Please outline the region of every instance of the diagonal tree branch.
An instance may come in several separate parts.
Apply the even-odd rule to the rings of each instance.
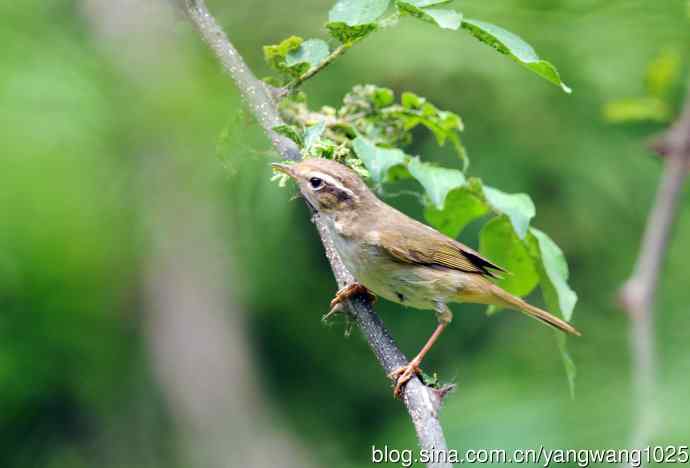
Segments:
[[[274,147],[283,158],[296,160],[302,157],[299,150],[292,141],[275,133],[272,128],[283,123],[270,89],[262,82],[256,79],[239,54],[208,10],[203,0],[185,0],[186,11],[191,20],[237,86],[247,104],[271,140]],[[404,390],[403,401],[409,413],[415,428],[421,449],[440,451],[448,449],[438,415],[444,393],[427,387],[416,377],[407,383]],[[348,310],[365,337],[386,374],[407,363],[407,359],[397,346],[368,301],[358,298],[347,302]],[[333,242],[321,220],[315,215],[313,219],[321,238],[328,259],[339,287],[352,283],[354,279],[342,262],[334,248]],[[431,467],[450,467],[450,463],[431,463]]]
[[[665,158],[664,169],[658,188],[654,205],[650,212],[643,237],[637,262],[631,277],[625,282],[619,293],[620,302],[632,320],[630,343],[633,360],[632,367],[636,395],[635,408],[637,419],[633,434],[633,447],[643,447],[648,445],[658,423],[655,386],[656,376],[654,324],[654,301],[662,265],[667,252],[670,232],[676,217],[678,205],[684,184],[690,169],[690,91],[688,91],[681,116],[668,131],[652,144],[652,148]]]

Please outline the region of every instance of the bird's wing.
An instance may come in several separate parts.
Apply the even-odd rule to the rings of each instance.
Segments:
[[[415,223],[414,227],[405,230],[404,234],[397,230],[382,229],[378,233],[377,244],[399,262],[424,265],[435,265],[470,273],[476,273],[496,278],[501,278],[494,270],[501,272],[507,271],[485,258],[473,249],[442,234],[425,225]]]

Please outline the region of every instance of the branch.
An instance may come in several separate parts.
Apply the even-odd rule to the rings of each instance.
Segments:
[[[655,201],[648,218],[636,266],[631,276],[624,284],[619,293],[619,301],[630,316],[632,323],[630,347],[633,358],[633,371],[635,383],[637,420],[633,438],[634,447],[642,447],[648,445],[657,424],[657,409],[654,401],[655,395],[655,345],[653,311],[656,291],[662,264],[666,254],[671,229],[677,213],[677,209],[682,189],[690,167],[690,92],[689,90],[680,119],[659,139],[652,144],[652,148],[665,158],[664,171],[658,187]]]
[[[213,51],[233,80],[262,127],[269,136],[275,148],[284,159],[300,159],[301,153],[293,142],[273,132],[272,128],[283,123],[269,89],[261,81],[257,80],[209,12],[203,0],[185,0],[187,13],[201,35]],[[429,389],[416,376],[406,384],[403,396],[403,402],[409,413],[416,431],[420,447],[427,450],[448,450],[438,415],[444,392]],[[347,309],[364,335],[376,357],[386,374],[407,363],[407,359],[397,346],[373,309],[371,303],[363,299],[355,299],[347,302]],[[332,239],[329,235],[323,222],[316,215],[313,220],[319,232],[328,259],[339,287],[352,283],[354,279],[342,262],[334,248]],[[451,467],[450,463],[428,465],[435,467]]]

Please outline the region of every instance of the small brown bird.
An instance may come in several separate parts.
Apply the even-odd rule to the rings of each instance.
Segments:
[[[354,171],[339,163],[324,159],[307,159],[296,164],[273,164],[273,169],[286,174],[296,181],[305,199],[324,221],[330,231],[338,254],[358,282],[339,290],[331,304],[331,315],[343,301],[355,294],[375,294],[397,303],[415,308],[434,310],[438,321],[437,328],[415,358],[405,366],[395,370],[388,376],[397,382],[393,393],[399,397],[403,385],[419,371],[421,362],[452,318],[448,303],[480,303],[513,309],[524,313],[562,331],[579,336],[579,332],[568,323],[528,303],[497,286],[489,279],[501,277],[496,273],[505,271],[470,248],[409,217],[378,199]]]

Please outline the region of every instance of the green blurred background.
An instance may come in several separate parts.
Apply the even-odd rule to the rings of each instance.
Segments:
[[[270,182],[269,160],[275,156],[259,129],[242,112],[238,93],[183,15],[161,2],[128,0],[28,0],[0,5],[0,362],[0,467],[318,466],[351,467],[369,465],[371,445],[409,448],[417,446],[407,414],[391,396],[390,384],[357,331],[345,339],[343,321],[325,327],[320,320],[336,287],[305,206],[288,200],[292,193]],[[578,370],[576,398],[572,401],[552,333],[517,314],[501,313],[488,319],[478,306],[454,306],[455,321],[425,362],[425,369],[459,386],[445,403],[441,418],[451,448],[623,448],[630,443],[636,412],[630,365],[629,319],[615,304],[616,290],[631,271],[662,165],[646,148],[647,137],[665,129],[665,123],[611,125],[601,115],[607,101],[644,95],[647,66],[664,50],[687,59],[690,34],[686,0],[466,0],[455,3],[465,15],[493,22],[519,34],[556,65],[574,92],[570,96],[467,36],[410,21],[372,36],[305,86],[312,105],[336,104],[355,83],[370,83],[415,92],[463,116],[472,174],[505,191],[530,193],[538,207],[535,223],[561,245],[571,265],[571,283],[580,297],[574,321],[585,337],[569,342]],[[660,284],[656,319],[658,423],[654,443],[688,444],[690,431],[690,370],[688,260],[690,256],[690,197],[686,190]],[[331,2],[310,0],[216,1],[209,6],[259,76],[270,74],[261,57],[261,47],[293,34],[320,38]],[[436,324],[432,315],[383,303],[377,309],[406,354],[415,353]],[[429,135],[420,134],[408,152],[448,164],[458,164],[449,149],[438,149]],[[419,219],[422,209],[412,196],[388,200]],[[675,109],[681,107],[683,83],[679,80],[668,103]],[[470,226],[460,237],[471,246],[477,243],[477,226]]]

